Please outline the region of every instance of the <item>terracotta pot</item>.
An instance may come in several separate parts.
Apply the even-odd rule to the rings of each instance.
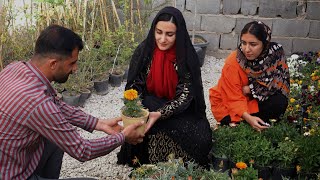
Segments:
[[[143,121],[145,122],[145,124],[144,124],[137,129],[139,133],[140,132],[144,134],[145,126],[145,125],[148,119],[149,113],[149,111],[145,109],[141,109],[144,111],[144,115],[141,117],[130,117],[123,115],[122,110],[121,113],[121,117],[123,122],[124,128],[125,128],[130,125],[138,122]]]

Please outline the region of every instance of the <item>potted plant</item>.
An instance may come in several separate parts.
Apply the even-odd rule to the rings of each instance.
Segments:
[[[63,82],[63,86],[65,90],[65,91],[62,92],[62,100],[68,104],[74,106],[79,106],[80,92],[79,94],[80,89],[77,80],[76,75],[72,74],[71,76],[70,74],[68,81],[67,80],[64,84]]]
[[[231,176],[233,180],[254,180],[258,179],[258,172],[257,170],[253,168],[253,165],[254,161],[250,161],[249,164],[250,164],[248,167],[246,163],[242,162],[237,162],[236,164],[236,168],[233,168],[231,172]]]
[[[300,177],[303,177],[307,179],[310,177],[316,177],[316,176],[320,171],[320,136],[319,134],[315,134],[313,135],[303,136],[297,139],[297,144],[298,148],[297,155],[298,160],[297,161],[299,169],[298,173]]]
[[[143,121],[146,122],[148,118],[149,114],[149,112],[146,108],[145,110],[142,105],[137,91],[133,89],[129,89],[124,92],[124,96],[123,101],[124,101],[124,105],[121,110],[121,115],[124,125],[124,127],[126,127],[131,124],[135,123],[139,121]],[[144,133],[145,125],[145,124],[141,126],[138,129],[139,132]]]
[[[197,6],[198,0],[196,0],[195,3],[195,10],[193,22],[193,28],[191,38],[190,36],[193,45],[197,53],[199,60],[200,66],[202,67],[204,63],[204,60],[206,52],[207,47],[209,44],[209,43],[203,36],[199,35],[200,34],[195,35],[195,25],[197,14]]]
[[[285,177],[294,178],[296,175],[296,170],[295,163],[296,161],[298,148],[294,141],[291,140],[287,137],[282,141],[278,143],[278,147],[275,149],[274,158],[275,161],[274,164],[272,179],[280,179],[281,177]]]

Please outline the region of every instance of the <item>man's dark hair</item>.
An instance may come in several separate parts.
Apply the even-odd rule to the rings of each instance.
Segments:
[[[75,33],[71,30],[61,26],[57,25],[51,25],[42,31],[36,42],[35,49],[35,55],[40,55],[46,57],[53,57],[61,59],[63,59],[72,55],[72,51],[77,48],[80,52],[83,48],[83,42],[80,36]]]

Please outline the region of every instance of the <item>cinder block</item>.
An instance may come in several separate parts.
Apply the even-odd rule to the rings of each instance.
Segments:
[[[194,14],[189,12],[184,12],[183,15],[185,19],[187,28],[188,30],[192,30],[193,28],[193,23],[195,22],[195,26],[194,24],[195,30],[199,31],[200,29],[201,19],[201,15],[197,14],[196,18],[195,16],[194,18]],[[195,18],[195,21],[194,20]]]
[[[273,22],[273,35],[277,36],[292,37],[307,37],[308,33],[309,33],[310,21],[308,20],[296,20],[278,19],[274,19]]]
[[[205,33],[200,35],[202,35],[202,36],[208,40],[209,44],[207,48],[207,51],[217,51],[219,49],[220,35],[215,33]]]
[[[187,0],[176,0],[176,8],[180,10],[182,13],[184,11],[185,7],[185,1]]]
[[[297,8],[297,13],[298,17],[305,17],[307,5],[307,2],[305,1],[298,1]]]
[[[268,19],[263,19],[257,18],[259,19],[251,18],[237,18],[236,23],[235,29],[234,30],[237,34],[241,34],[241,31],[247,23],[254,21],[260,21],[264,23],[272,29],[272,20]]]
[[[310,19],[316,20],[320,20],[320,3],[318,0],[317,2],[313,1],[309,2],[311,1],[307,2],[307,18]]]
[[[260,0],[259,11],[259,16],[262,17],[276,17],[289,18],[293,18],[297,17],[296,12],[297,5],[297,1],[296,0],[292,1],[284,0]]]
[[[159,10],[166,6],[173,6],[173,3],[166,0],[152,0],[152,9]]]
[[[303,38],[298,38],[300,39],[293,39],[293,44],[292,51],[293,53],[298,52],[304,52],[315,51],[319,51],[320,43],[320,39]]]
[[[223,0],[223,14],[238,14],[240,10],[241,6],[241,0]]]
[[[320,39],[320,21],[310,21],[310,28],[309,37],[313,38],[317,38]],[[320,47],[319,48],[320,50]]]
[[[238,45],[239,35],[235,34],[234,35],[230,33],[231,34],[223,34],[221,35],[220,44],[220,49],[227,50],[234,50],[236,49]]]
[[[223,16],[202,16],[201,26],[201,30],[212,32],[221,33],[230,33],[235,28],[236,20],[235,18]]]
[[[286,55],[291,55],[292,53],[292,42],[293,42],[292,38],[275,37],[274,37],[272,37],[271,41],[276,42],[282,45]]]
[[[257,13],[257,9],[259,6],[259,0],[242,0],[241,5],[241,14],[248,16],[246,15],[256,15]]]
[[[220,12],[220,8],[221,0],[197,0],[197,13],[204,14],[219,14]],[[186,3],[186,10],[191,11],[193,14],[195,11],[195,5],[196,1],[194,0],[187,0]]]

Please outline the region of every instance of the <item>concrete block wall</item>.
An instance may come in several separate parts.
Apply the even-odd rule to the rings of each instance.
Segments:
[[[261,21],[269,25],[272,30],[272,40],[280,43],[283,45],[287,55],[294,52],[311,51],[320,51],[320,0],[198,0],[195,28],[196,33],[202,35],[210,41],[208,51],[231,50],[236,48],[239,42],[239,34],[246,23],[255,20]],[[165,3],[171,6],[175,4],[177,8],[182,11],[186,20],[188,30],[192,31],[196,0],[153,0],[152,8],[160,4]]]

